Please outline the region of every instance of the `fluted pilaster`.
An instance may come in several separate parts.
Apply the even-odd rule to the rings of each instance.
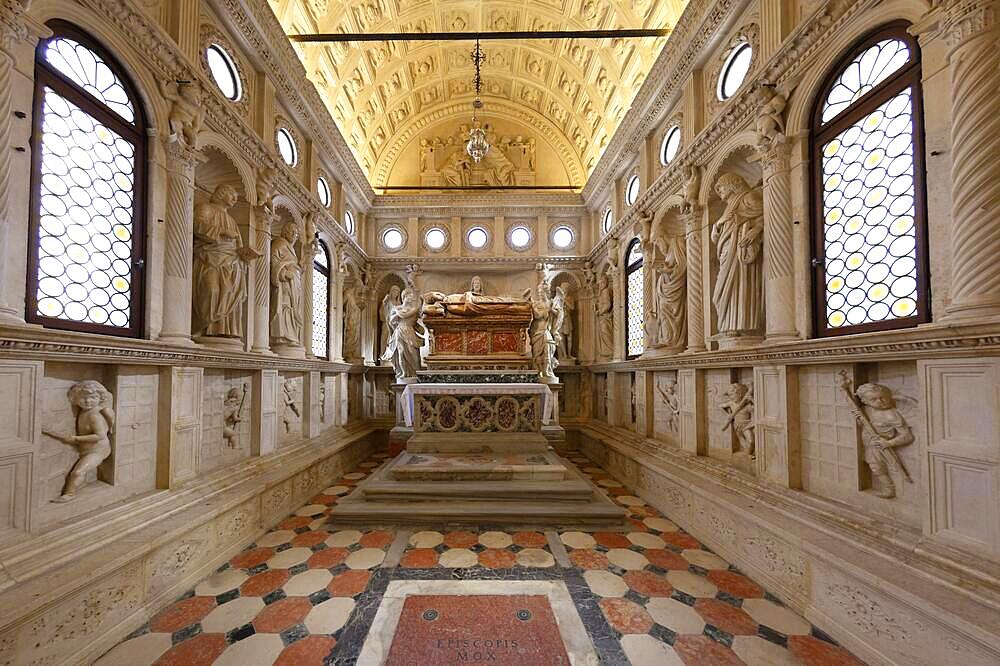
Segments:
[[[1000,98],[1000,29],[997,22],[998,0],[957,0],[948,6],[947,22],[952,48],[950,59],[952,114],[951,139],[952,165],[952,276],[949,318],[974,318],[1000,316],[1000,216]]]
[[[795,323],[795,302],[792,201],[788,151],[785,143],[776,143],[763,153],[764,244],[765,298],[765,327],[767,340],[785,340],[798,338]]]
[[[159,339],[179,344],[191,344],[192,272],[193,219],[194,209],[194,172],[199,153],[182,142],[173,141],[166,144],[167,195],[165,225],[165,269],[163,299],[163,327]]]

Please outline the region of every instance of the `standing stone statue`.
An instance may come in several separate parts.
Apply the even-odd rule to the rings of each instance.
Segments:
[[[687,276],[686,253],[683,237],[667,237],[660,244],[664,256],[658,272],[655,292],[658,327],[658,344],[671,349],[682,349],[685,345],[687,333],[686,326],[686,280]]]
[[[301,344],[303,317],[303,270],[302,263],[296,251],[299,231],[294,223],[289,222],[282,227],[280,235],[272,241],[271,252],[272,313],[271,326],[271,337],[277,342],[293,346]]]
[[[611,356],[614,344],[614,331],[613,294],[608,273],[603,273],[598,276],[597,281],[598,294],[595,306],[598,322],[598,336],[600,355],[605,356]]]
[[[531,304],[533,317],[529,331],[532,356],[541,381],[545,383],[559,383],[554,371],[558,364],[555,358],[556,348],[556,342],[551,332],[552,318],[555,314],[552,301],[549,296],[549,285],[542,279],[535,289],[525,293]]]
[[[345,359],[350,360],[358,359],[359,354],[360,332],[360,321],[361,311],[355,289],[347,287],[344,292],[343,315],[344,328],[343,335],[343,354]]]
[[[423,311],[423,301],[413,286],[403,289],[401,303],[393,308],[389,319],[392,333],[382,359],[391,361],[396,375],[396,382],[402,384],[417,382],[417,372],[421,366],[420,350],[426,338],[416,330]]]
[[[716,245],[718,261],[718,273],[713,293],[713,302],[716,309],[719,333],[734,335],[760,331],[763,327],[763,285],[762,280],[763,202],[760,190],[749,186],[740,175],[724,172],[715,183],[716,192],[726,205],[721,217],[712,227],[711,238]]]
[[[557,345],[556,356],[560,361],[570,364],[576,362],[571,352],[573,339],[573,320],[572,315],[574,307],[572,297],[565,285],[556,286],[552,303],[554,314],[552,321],[551,331]]]
[[[381,324],[380,341],[378,350],[380,356],[384,354],[387,348],[392,331],[392,327],[390,321],[392,310],[401,303],[401,291],[399,285],[393,285],[381,302],[379,310],[379,319]]]
[[[246,299],[245,279],[247,262],[261,255],[244,246],[238,225],[228,211],[238,200],[237,190],[232,186],[224,184],[216,187],[208,202],[199,203],[194,209],[193,280],[193,301],[199,334],[206,337],[241,338],[243,334],[243,305]]]
[[[112,395],[102,384],[94,380],[85,380],[72,385],[67,394],[75,419],[75,434],[66,434],[43,429],[43,433],[77,449],[79,457],[67,476],[61,495],[53,501],[59,503],[71,501],[86,482],[87,474],[97,468],[112,452],[110,435],[115,419]]]

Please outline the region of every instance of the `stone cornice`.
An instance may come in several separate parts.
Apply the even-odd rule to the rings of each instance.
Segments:
[[[841,337],[812,339],[731,351],[710,351],[691,354],[685,353],[655,358],[640,358],[630,361],[594,364],[588,367],[595,372],[639,370],[650,371],[680,368],[703,368],[747,366],[769,364],[801,365],[831,363],[898,360],[917,360],[931,357],[935,358],[1000,355],[1000,325],[953,325],[929,324],[918,328],[896,331],[867,333]]]
[[[509,256],[507,257],[379,257],[371,259],[371,264],[374,269],[401,268],[412,264],[421,267],[435,266],[464,267],[464,265],[474,265],[486,269],[492,266],[502,266],[506,269],[521,266],[526,270],[533,270],[536,265],[540,263],[569,268],[576,267],[582,267],[586,260],[584,256],[540,257]]]
[[[581,216],[588,214],[581,195],[569,193],[484,193],[472,192],[465,194],[420,194],[380,195],[375,198],[370,214],[375,217],[433,217],[436,212],[440,212],[441,216],[450,217],[455,215],[504,216],[570,215]]]
[[[319,359],[296,359],[245,352],[220,350],[207,347],[179,347],[154,341],[39,329],[34,327],[0,326],[0,358],[11,357],[20,359],[63,360],[78,362],[113,363],[139,365],[185,365],[253,370],[262,369],[276,369],[298,371],[349,372],[357,370],[354,365],[342,363],[333,363]]]
[[[266,0],[212,0],[212,3],[231,27],[239,29],[243,38],[252,46],[257,57],[289,110],[294,112],[313,142],[321,147],[337,169],[337,177],[368,204],[374,196],[374,192],[356,159],[333,120],[313,84],[307,77],[299,58]]]

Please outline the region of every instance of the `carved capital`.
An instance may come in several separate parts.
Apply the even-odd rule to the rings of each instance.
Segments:
[[[947,5],[946,25],[950,43],[955,47],[959,47],[965,42],[978,36],[987,34],[997,29],[997,0],[954,0]]]
[[[29,31],[23,17],[30,5],[31,0],[0,0],[0,50],[8,55],[13,43],[26,39],[29,35]]]
[[[193,178],[193,171],[196,165],[204,159],[200,151],[181,140],[168,140],[164,142],[164,150],[167,156],[166,167],[170,173],[183,175],[190,179]]]
[[[765,182],[775,175],[789,170],[789,164],[790,148],[782,136],[782,141],[777,141],[761,146],[759,154]]]

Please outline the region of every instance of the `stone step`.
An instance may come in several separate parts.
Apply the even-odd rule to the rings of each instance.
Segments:
[[[391,463],[387,472],[389,478],[401,481],[559,481],[567,478],[568,471],[557,456],[550,452],[541,453],[495,454],[464,454],[413,453],[406,451]]]
[[[341,526],[396,524],[418,525],[423,524],[495,525],[579,528],[583,527],[617,529],[622,527],[625,513],[622,508],[605,500],[585,503],[571,502],[505,502],[477,501],[455,502],[384,502],[346,501],[336,504],[328,521],[330,525]]]
[[[549,449],[549,441],[543,433],[509,433],[491,432],[481,433],[459,432],[452,433],[430,432],[416,432],[407,440],[406,449],[410,453],[473,453],[494,454],[543,453]]]
[[[524,501],[525,497],[531,497],[540,501],[584,503],[592,501],[594,493],[592,488],[587,482],[573,479],[542,483],[530,481],[424,482],[374,481],[361,488],[362,494],[371,501],[482,501],[511,502]]]

